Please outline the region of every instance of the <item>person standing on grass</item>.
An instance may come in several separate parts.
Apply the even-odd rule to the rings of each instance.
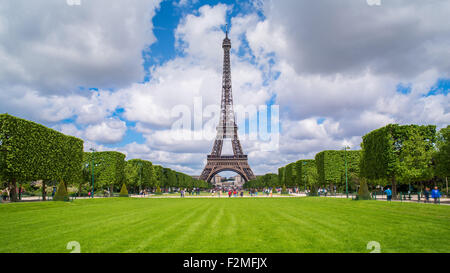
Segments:
[[[438,202],[438,200],[441,196],[440,191],[439,191],[437,186],[435,186],[431,193],[433,200],[434,198],[434,203],[437,204]]]
[[[392,196],[392,192],[389,187],[385,190],[385,192],[387,197],[387,201],[391,201]]]
[[[429,201],[430,193],[429,189],[430,190],[427,186],[424,191],[424,194],[425,198],[424,203],[428,203]]]

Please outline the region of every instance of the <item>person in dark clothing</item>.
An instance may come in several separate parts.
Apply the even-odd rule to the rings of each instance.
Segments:
[[[424,194],[425,199],[424,202],[427,203],[429,202],[430,192],[429,190],[431,190],[427,187],[426,187],[423,194]]]
[[[387,188],[385,191],[387,197],[387,201],[391,201],[392,197],[392,190],[391,192],[390,188]]]

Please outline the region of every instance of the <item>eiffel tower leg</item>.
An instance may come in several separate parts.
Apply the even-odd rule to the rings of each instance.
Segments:
[[[211,155],[215,155],[220,156],[222,151],[223,141],[222,139],[217,139],[216,137],[216,140],[215,140]]]

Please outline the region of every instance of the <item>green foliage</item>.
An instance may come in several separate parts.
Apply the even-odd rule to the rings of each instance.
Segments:
[[[125,178],[124,174],[125,172],[125,155],[119,152],[113,151],[105,151],[103,152],[96,152],[84,153],[84,162],[83,166],[86,173],[91,172],[92,168],[92,162],[94,162],[94,183],[96,188],[110,188],[114,186],[114,185],[119,186],[124,182]]]
[[[358,190],[358,199],[361,200],[369,200],[371,199],[370,192],[369,192],[367,183],[365,179],[361,179],[360,184],[360,186]]]
[[[37,180],[62,180],[66,183],[73,183],[77,181],[81,178],[81,166],[83,154],[83,141],[72,136],[68,136],[39,124],[12,116],[7,114],[0,114],[0,147],[1,151],[0,162],[1,167],[0,172],[1,178],[9,180],[16,179],[23,182]]]
[[[382,179],[389,179],[393,181],[397,180],[401,183],[408,183],[412,181],[422,180],[431,178],[432,173],[430,170],[431,160],[431,156],[434,149],[436,126],[432,125],[423,126],[415,125],[406,125],[391,124],[375,130],[363,136],[361,166],[361,175],[366,178],[373,180]]]
[[[57,188],[57,190],[53,199],[55,201],[69,201],[69,196],[67,191],[66,186],[62,180],[61,180]]]
[[[302,187],[306,187],[310,188],[314,185],[318,184],[318,176],[316,164],[315,160],[307,159],[305,160],[298,160],[295,164],[295,166],[298,178],[297,179],[297,186]]]
[[[283,168],[285,168],[284,181],[286,183],[282,184],[285,185],[289,187],[291,187],[295,186],[295,181],[294,177],[293,170],[295,166],[295,163],[290,163]]]
[[[285,185],[282,186],[281,194],[288,194],[288,192]]]
[[[158,185],[155,192],[155,194],[159,195],[162,194],[161,189]]]
[[[256,179],[251,180],[244,183],[243,187],[246,189],[257,188],[267,188],[274,187],[278,186],[278,175],[271,173],[266,174],[261,176],[257,176]]]
[[[436,145],[437,149],[433,157],[435,162],[435,174],[442,178],[450,176],[450,125],[441,129],[438,134],[437,139]]]
[[[125,183],[123,183],[119,194],[120,197],[128,197],[128,191],[126,187]]]
[[[125,162],[124,173],[125,171],[125,180],[127,184],[132,187],[137,187],[142,188],[149,187],[153,187],[156,185],[156,181],[154,177],[153,167],[151,162],[149,161],[138,159],[132,159]]]
[[[318,180],[320,185],[326,185],[331,183],[337,185],[341,184],[345,184],[345,173],[346,161],[347,163],[347,173],[351,172],[359,174],[359,167],[361,155],[361,151],[343,150],[327,150],[316,154],[315,159],[317,170],[318,176]]]
[[[285,167],[280,167],[282,168],[278,168],[278,185],[284,185],[286,184],[285,179]]]

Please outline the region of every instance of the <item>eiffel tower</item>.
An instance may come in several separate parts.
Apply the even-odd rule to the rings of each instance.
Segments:
[[[233,103],[231,83],[231,73],[230,56],[231,42],[228,36],[228,27],[226,31],[226,36],[222,43],[222,47],[224,51],[222,89],[221,109],[219,125],[216,127],[217,133],[212,150],[211,154],[207,156],[207,163],[199,179],[209,182],[218,173],[224,171],[233,171],[242,176],[245,181],[248,181],[255,178],[255,177],[248,163],[247,155],[243,154],[242,148],[238,136],[238,128],[236,124],[233,107]],[[228,138],[231,139],[233,152],[233,155],[222,155],[223,140]]]

